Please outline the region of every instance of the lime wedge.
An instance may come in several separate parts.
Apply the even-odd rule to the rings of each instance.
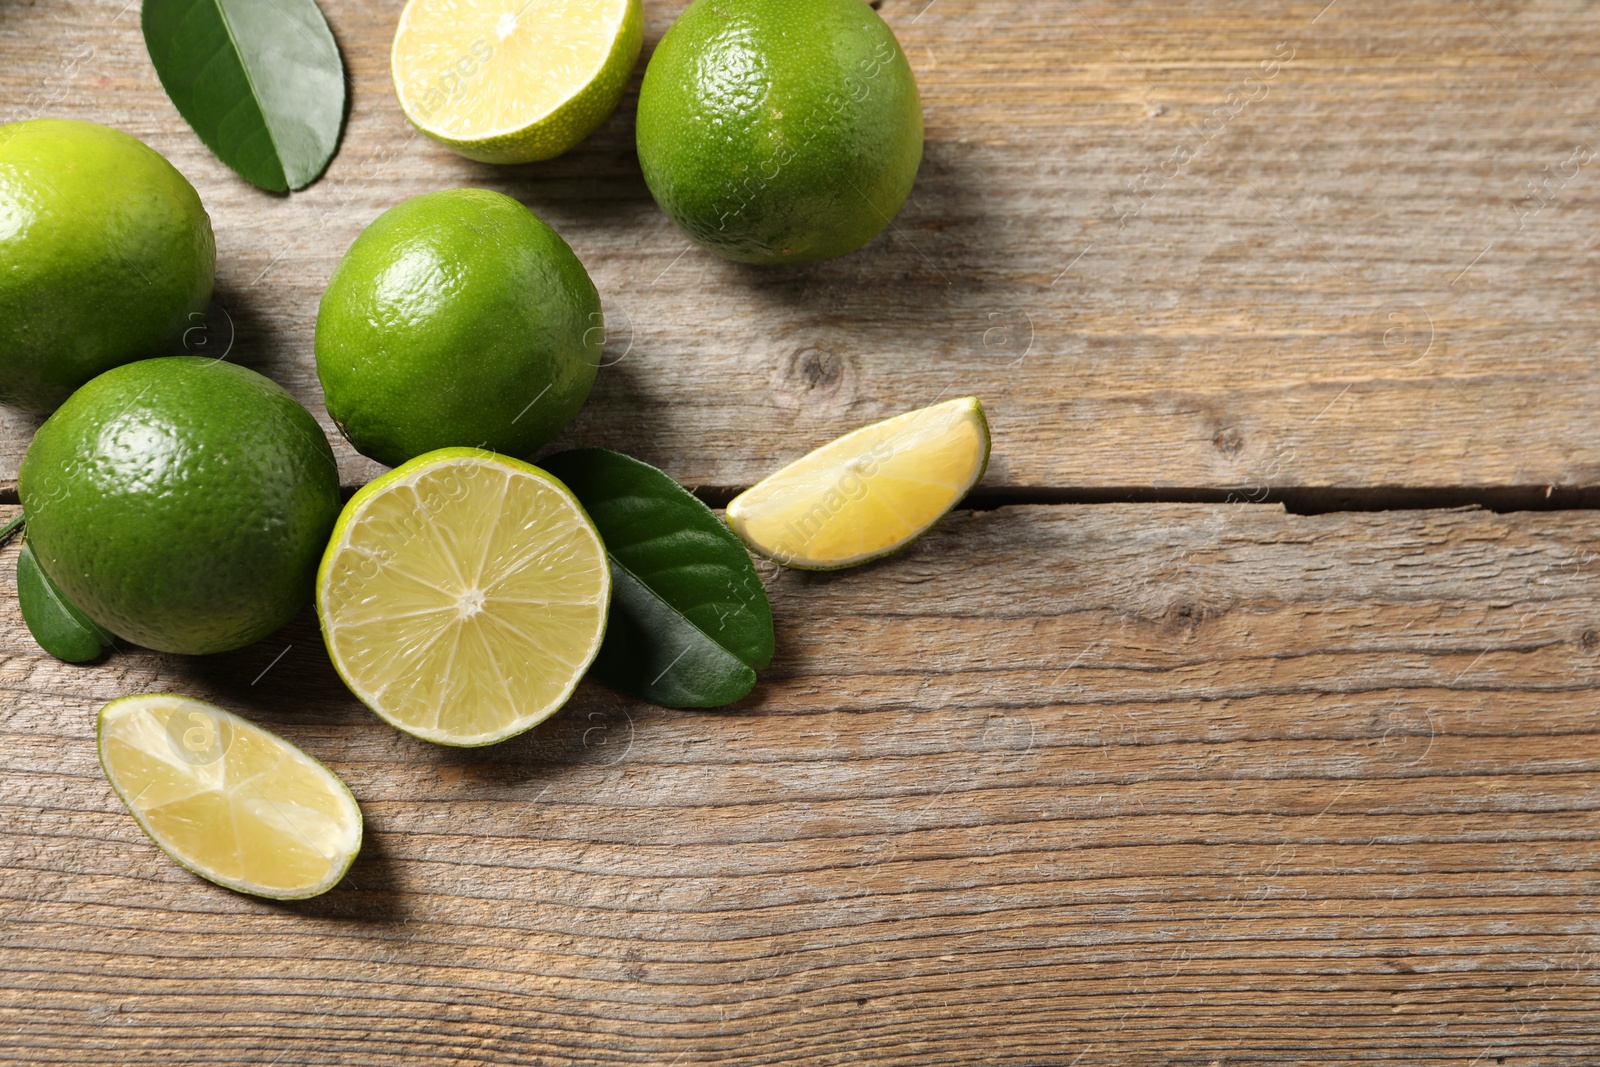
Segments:
[[[615,109],[641,49],[643,26],[640,0],[409,0],[400,17],[391,53],[392,76],[403,113],[423,133],[468,158],[491,163],[515,163],[547,159],[567,151],[593,132]]]
[[[903,414],[849,433],[786,466],[735,498],[726,509],[727,524],[752,551],[782,564],[802,569],[827,570],[852,566],[892,553],[917,538],[966,495],[984,474],[990,453],[990,437],[982,405],[976,397],[964,397]]]
[[[288,741],[222,709],[198,700],[169,693],[123,697],[104,706],[98,717],[98,753],[108,779],[143,831],[176,862],[203,878],[233,890],[275,899],[299,899],[321,894],[340,882],[361,847],[363,818],[354,798],[337,775]]]
[[[567,701],[601,646],[609,608],[610,574],[605,548],[589,517],[567,488],[551,475],[526,463],[477,449],[450,448],[421,455],[361,488],[344,508],[318,573],[317,604],[329,657],[353,693],[382,718],[403,731],[440,744],[472,746],[496,743],[544,721]]]

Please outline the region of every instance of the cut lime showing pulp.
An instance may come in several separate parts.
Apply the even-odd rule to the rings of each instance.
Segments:
[[[849,433],[786,466],[735,498],[726,509],[727,524],[752,551],[790,567],[823,570],[852,566],[892,553],[923,534],[982,478],[990,454],[990,439],[983,407],[976,397],[964,397],[903,414]]]
[[[358,698],[396,728],[433,742],[465,746],[494,744],[547,719],[567,701],[601,646],[610,600],[610,574],[604,544],[580,504],[558,479],[526,463],[477,449],[453,448],[426,453],[369,484],[354,495],[337,524],[317,578],[317,601],[325,642],[335,667]]]
[[[98,720],[98,752],[108,780],[146,834],[174,860],[197,875],[236,891],[278,899],[299,899],[321,894],[336,885],[354,860],[362,841],[362,815],[352,795],[335,774],[291,743],[227,711],[198,700],[170,694],[151,694],[120,698],[103,707]]]
[[[592,132],[615,110],[642,45],[641,0],[410,0],[401,14],[391,53],[392,74],[402,111],[419,130],[467,158],[493,163],[516,163],[547,159],[569,150]]]

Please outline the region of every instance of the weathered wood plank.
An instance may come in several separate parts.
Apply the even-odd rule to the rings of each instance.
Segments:
[[[1103,505],[957,513],[902,557],[836,577],[769,572],[781,652],[752,699],[722,713],[651,709],[589,684],[551,723],[490,751],[450,751],[401,736],[358,707],[334,679],[309,616],[252,649],[200,660],[127,650],[89,668],[59,664],[31,647],[14,608],[13,546],[0,553],[0,802],[8,829],[0,839],[0,1061],[33,1063],[612,1064],[1134,1064],[1209,1063],[1582,1064],[1600,1052],[1597,669],[1600,665],[1599,543],[1583,513],[1502,516],[1470,511],[1294,516],[1263,506]],[[214,699],[292,737],[345,776],[368,814],[369,844],[346,882],[321,900],[281,906],[240,897],[193,879],[142,839],[95,765],[91,720],[101,702],[129,692],[169,689]]]
[[[606,443],[658,463],[689,485],[742,486],[845,428],[946,395],[975,391],[990,403],[999,442],[990,485],[1077,487],[1597,486],[1600,439],[1592,348],[1600,318],[1594,282],[1600,191],[1594,179],[1600,135],[1586,117],[1600,95],[1600,15],[1573,0],[1259,2],[1034,4],[1013,0],[884,0],[881,11],[902,39],[925,93],[928,151],[915,193],[892,232],[855,257],[771,272],[723,263],[689,246],[649,199],[632,152],[633,95],[593,139],[559,161],[507,170],[469,163],[413,134],[394,102],[386,61],[397,4],[375,0],[326,0],[352,79],[352,112],[340,153],[317,186],[284,199],[266,196],[230,175],[185,127],[159,88],[126,0],[0,4],[0,120],[50,113],[109,122],[147,139],[195,181],[216,222],[220,256],[219,325],[192,345],[257,366],[290,386],[327,425],[310,355],[317,298],[339,255],[379,211],[418,192],[472,183],[519,196],[563,232],[589,267],[612,314],[609,362],[590,405],[561,443]],[[12,478],[33,424],[0,414],[0,484]],[[682,4],[648,3],[648,49]],[[346,479],[362,482],[375,468],[342,448]]]

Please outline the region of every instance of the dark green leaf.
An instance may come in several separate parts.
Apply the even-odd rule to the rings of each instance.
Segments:
[[[26,520],[25,513],[18,512],[4,527],[0,527],[0,548],[8,543],[13,535],[23,526]]]
[[[592,673],[601,680],[649,701],[673,707],[712,707],[734,702],[755,686],[755,671],[770,663],[774,645],[772,618],[765,590],[743,546],[704,504],[657,468],[604,448],[567,451],[540,461],[544,468],[568,485],[591,516],[609,552],[613,577],[611,620]]]
[[[756,672],[710,638],[611,556],[613,583],[611,610],[605,641],[592,669],[596,677],[644,699],[670,707],[712,707],[732,703],[747,694],[755,686]]]
[[[112,639],[64,598],[57,587],[39,565],[29,545],[24,542],[17,564],[18,599],[24,620],[38,644],[51,655],[68,662],[84,662],[96,658]]]
[[[307,186],[324,170],[336,148],[344,116],[346,81],[337,46],[315,0],[144,0],[141,19],[147,49],[162,85],[184,119],[221,160],[257,187],[279,192]]]

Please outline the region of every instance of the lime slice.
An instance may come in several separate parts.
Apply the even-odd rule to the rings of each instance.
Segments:
[[[964,397],[903,414],[849,433],[786,466],[735,498],[726,509],[727,523],[752,551],[790,567],[819,570],[846,568],[892,553],[924,533],[980,480],[988,462],[991,441],[982,405],[976,397]]]
[[[343,510],[318,573],[317,605],[330,658],[352,692],[386,721],[405,732],[441,744],[472,746],[496,743],[544,721],[567,701],[601,646],[609,607],[610,575],[604,544],[574,495],[552,475],[526,463],[477,449],[450,448],[421,455],[360,489]]]
[[[115,699],[101,710],[98,721],[98,754],[109,781],[144,832],[175,861],[205,879],[236,891],[278,899],[299,899],[321,894],[340,882],[361,847],[363,819],[354,797],[333,772],[286,740],[209,703],[173,694],[148,694]]]
[[[392,74],[402,111],[419,130],[460,154],[485,163],[518,163],[551,158],[567,151],[593,132],[615,109],[640,51],[642,36],[641,0],[410,0],[401,14],[391,53]]]

